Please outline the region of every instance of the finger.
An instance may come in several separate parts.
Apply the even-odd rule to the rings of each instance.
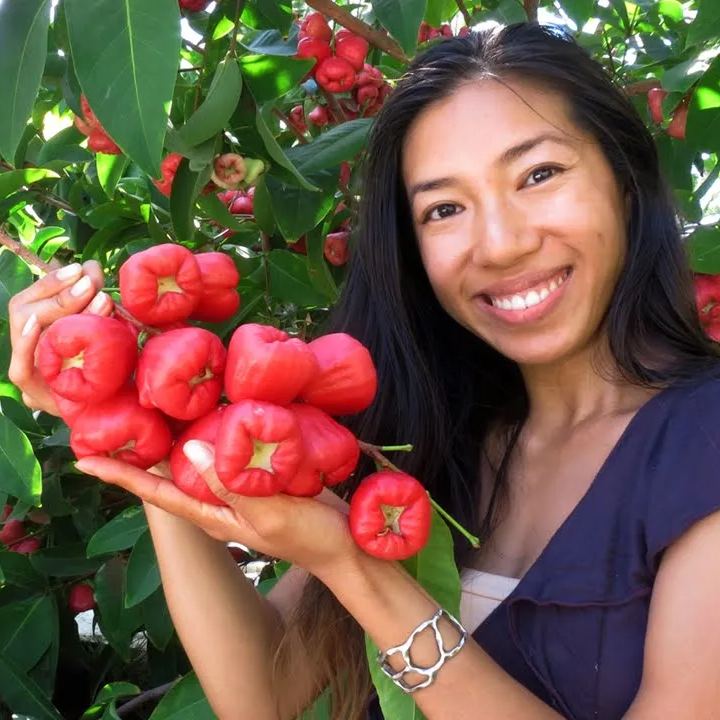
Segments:
[[[108,294],[100,290],[95,296],[86,308],[81,312],[106,317],[113,313],[114,303]]]
[[[37,301],[51,297],[55,295],[72,284],[79,279],[83,272],[82,266],[78,263],[73,263],[51,272],[14,296],[11,302],[20,305]]]
[[[22,329],[12,341],[12,352],[8,375],[10,381],[32,395],[32,388],[28,385],[32,382],[34,367],[34,359],[35,351],[42,329],[34,312],[27,319]]]
[[[147,472],[123,462],[100,456],[89,456],[78,461],[75,466],[84,473],[95,476],[108,483],[120,486],[147,502],[173,514],[188,520],[206,530],[217,531],[219,523],[227,523],[230,509],[210,505],[197,500],[184,493],[168,479],[156,474]]]
[[[105,285],[105,278],[102,266],[97,260],[90,260],[85,262],[84,262],[82,266],[84,274],[89,276],[91,279],[95,288],[99,290]]]
[[[214,468],[215,455],[214,448],[211,444],[200,440],[189,440],[183,446],[183,452],[198,473],[204,480],[213,493],[221,500],[227,504],[232,506],[236,505],[236,501],[239,496],[227,489],[219,479]]]

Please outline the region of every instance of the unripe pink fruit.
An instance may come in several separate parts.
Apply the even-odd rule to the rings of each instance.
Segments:
[[[0,531],[0,542],[8,546],[18,541],[26,535],[25,527],[23,522],[14,518],[13,520],[8,520]]]

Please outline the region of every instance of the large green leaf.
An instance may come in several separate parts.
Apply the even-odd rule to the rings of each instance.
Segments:
[[[150,641],[159,651],[164,651],[173,635],[174,628],[171,616],[168,609],[162,585],[153,593],[142,603],[141,608],[144,626]]]
[[[19,669],[15,663],[0,653],[0,697],[17,713],[22,713],[35,720],[63,720],[62,716],[56,710],[39,685]]]
[[[21,671],[26,672],[34,666],[49,647],[57,632],[56,609],[49,595],[40,595],[20,602],[12,603],[0,608],[0,655],[11,660]]]
[[[150,532],[148,529],[136,542],[128,562],[126,573],[125,607],[129,608],[137,605],[154,593],[160,586],[160,575],[155,552]]]
[[[688,29],[687,38],[687,46],[692,45],[712,39],[716,39],[720,33],[720,4],[715,0],[698,0],[697,6],[698,10],[697,15]]]
[[[93,110],[109,135],[151,177],[160,176],[160,163],[170,104],[175,86],[181,42],[179,8],[177,0],[92,0],[65,0],[68,32],[75,69],[79,83]]]
[[[297,45],[295,41],[286,40],[280,32],[275,29],[252,32],[245,34],[240,43],[252,53],[262,55],[294,56],[297,52]]]
[[[341,162],[351,160],[366,146],[368,134],[372,126],[373,119],[358,119],[343,123],[322,134],[310,143],[296,146],[287,151],[288,158],[297,165],[298,169],[304,173],[309,173],[328,168],[338,166]]]
[[[277,225],[285,239],[289,241],[295,241],[303,234],[315,227],[333,207],[334,201],[334,188],[321,192],[313,192],[290,186],[270,175],[265,175],[265,184],[269,192],[272,211]]]
[[[47,39],[50,16],[50,0],[8,0],[0,3],[0,97],[2,101],[2,110],[0,114],[0,154],[11,163],[25,130],[26,124],[31,115],[42,77],[47,51]]]
[[[194,233],[194,210],[195,200],[210,179],[213,167],[209,164],[197,171],[191,170],[191,163],[187,158],[183,158],[176,173],[172,186],[170,200],[170,210],[173,226],[177,239],[181,242],[190,240]]]
[[[233,58],[227,58],[219,63],[206,97],[202,104],[188,120],[179,132],[183,141],[190,145],[195,146],[207,140],[223,129],[235,109],[239,100],[242,88],[242,77],[237,61]]]
[[[44,549],[32,554],[31,563],[38,571],[48,576],[61,577],[72,577],[83,574],[95,572],[100,566],[102,562],[98,559],[88,559],[85,555],[85,547],[83,542],[67,543]]]
[[[284,250],[271,250],[268,259],[271,291],[274,299],[287,302],[291,302],[301,307],[324,307],[328,305],[331,299],[318,292],[314,287],[308,275],[307,261],[303,256]]]
[[[182,678],[167,694],[158,705],[149,720],[216,720],[216,716],[213,712],[204,694],[197,677],[193,672]]]
[[[0,198],[4,198],[13,193],[20,188],[48,178],[55,178],[59,177],[57,173],[51,170],[43,168],[30,168],[0,173]]]
[[[711,64],[698,83],[693,93],[688,112],[686,132],[689,144],[695,149],[720,154],[720,57],[717,57]]]
[[[18,257],[7,249],[3,249],[0,253],[0,318],[8,320],[8,304],[9,300],[12,296],[30,285],[32,281],[32,275],[27,265]]]
[[[703,227],[696,230],[690,237],[687,242],[691,268],[695,272],[707,274],[720,274],[720,228],[716,227]]]
[[[148,526],[143,507],[139,505],[125,509],[97,531],[87,543],[86,554],[88,558],[100,555],[117,552],[134,546],[139,537],[147,531]]]
[[[408,55],[413,54],[417,45],[417,41],[419,26],[425,15],[427,0],[372,0],[372,7],[377,18],[380,22],[398,42]]]
[[[430,26],[437,27],[449,20],[457,13],[458,7],[456,0],[428,0],[424,19]]]
[[[295,87],[313,66],[314,60],[300,59],[275,55],[246,55],[239,60],[243,76],[259,105],[280,97]]]
[[[42,485],[41,468],[34,454],[32,446],[26,435],[4,416],[0,415],[0,490],[20,499],[34,506],[39,505]]]

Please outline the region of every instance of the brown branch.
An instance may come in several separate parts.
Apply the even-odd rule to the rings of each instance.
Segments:
[[[175,680],[146,691],[128,701],[117,708],[117,715],[122,718],[127,716],[135,710],[148,702],[162,698],[178,681]]]
[[[306,144],[309,142],[305,136],[300,130],[290,119],[287,115],[277,108],[273,108],[273,112],[295,135],[300,143]]]
[[[236,57],[236,51],[238,28],[239,19],[245,4],[244,0],[236,0],[235,14],[233,24],[233,34],[228,52],[232,57]]]
[[[397,42],[380,31],[374,29],[366,23],[356,18],[343,8],[339,7],[333,0],[306,0],[306,4],[315,10],[329,17],[342,26],[354,33],[366,39],[369,43],[402,62],[408,62],[408,58],[400,47]]]
[[[645,80],[637,81],[624,86],[625,94],[629,96],[646,94],[651,89],[661,87],[661,82],[657,79],[649,79]]]
[[[466,26],[469,27],[472,25],[472,18],[465,4],[464,0],[456,0],[457,7],[463,16]]]
[[[537,22],[538,16],[538,10],[539,0],[524,0],[524,8],[529,22],[530,21]]]
[[[382,454],[378,446],[358,440],[358,444],[362,452],[370,457],[379,465],[384,468],[397,472],[403,472]]]
[[[347,117],[344,112],[333,93],[321,88],[321,92],[326,101],[328,107],[336,122],[341,123],[347,121]]]

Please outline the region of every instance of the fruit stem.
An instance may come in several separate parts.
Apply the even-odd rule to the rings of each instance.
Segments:
[[[358,440],[358,444],[362,452],[373,459],[378,469],[384,468],[396,472],[403,472],[384,456],[381,451],[384,447],[378,446]],[[429,492],[427,493],[431,504],[443,518],[453,526],[459,533],[465,537],[473,548],[480,548],[480,539],[473,535],[461,525],[431,497]]]

